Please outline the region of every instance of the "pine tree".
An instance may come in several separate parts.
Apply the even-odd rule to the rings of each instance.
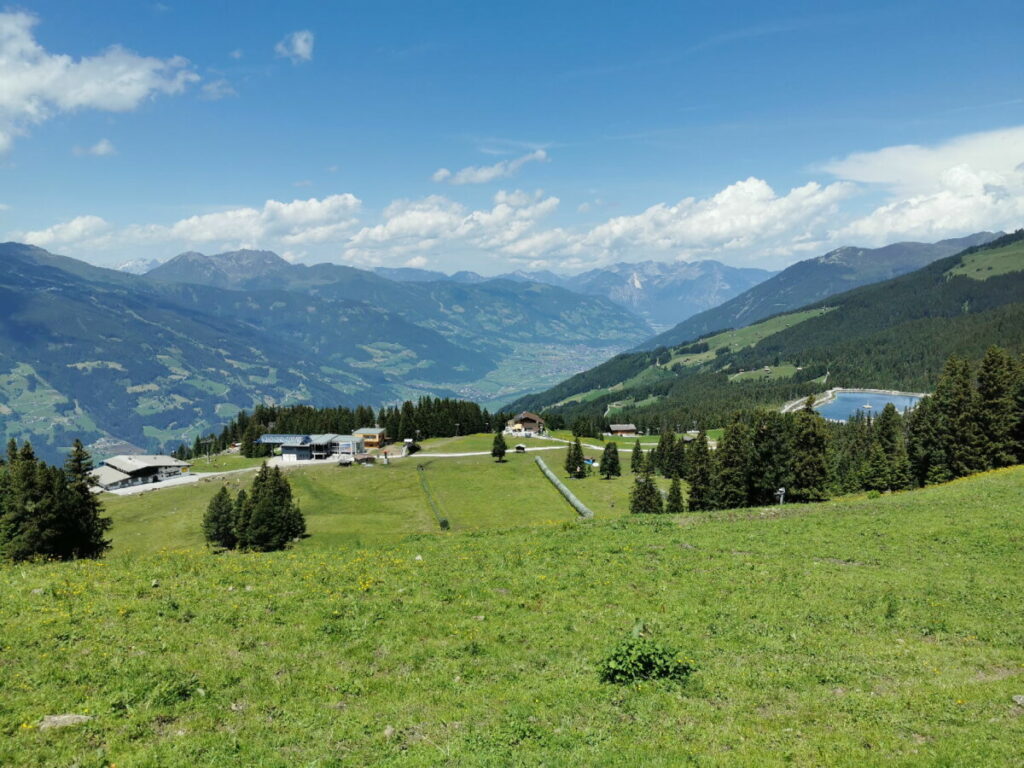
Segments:
[[[300,536],[305,532],[305,521],[292,497],[290,484],[277,467],[270,469],[265,463],[255,477],[247,503],[248,518],[244,531],[238,531],[238,538],[246,548],[258,551],[271,551],[285,548],[291,540]]]
[[[891,490],[903,490],[911,485],[911,473],[902,418],[892,403],[887,403],[873,426],[873,436],[881,451],[885,462],[884,489]],[[874,470],[869,467],[869,473],[874,474]],[[872,453],[872,462],[877,460]]]
[[[763,411],[756,414],[752,432],[750,475],[750,493],[749,504],[756,506],[770,505],[775,502],[777,489],[791,486],[790,470],[792,462],[791,442],[792,438],[790,423],[793,417],[774,411]]]
[[[630,499],[630,512],[636,514],[661,514],[664,510],[662,496],[655,483],[651,472],[645,471],[636,475]]]
[[[569,447],[565,464],[565,468],[569,477],[580,479],[584,478],[589,474],[590,470],[589,465],[586,464],[582,446],[578,437]]]
[[[669,514],[680,514],[686,511],[686,506],[682,491],[680,478],[677,474],[672,479],[665,506],[665,512]]]
[[[828,468],[826,458],[828,450],[828,435],[824,419],[811,409],[804,408],[795,415],[793,427],[793,452],[792,487],[787,490],[787,498],[797,501],[807,502],[824,500],[827,496]]]
[[[689,509],[694,510],[707,510],[713,508],[713,483],[714,479],[712,461],[706,433],[702,428],[696,438],[691,444],[687,454],[687,474],[686,478],[689,486]]]
[[[661,432],[658,443],[651,456],[652,470],[657,471],[667,476],[670,474],[670,468],[672,459],[675,449],[675,435],[670,430],[666,429]]]
[[[687,444],[685,440],[681,438],[674,442],[673,448],[665,464],[666,477],[676,476],[681,478],[685,476],[686,470],[686,460]]]
[[[491,452],[491,456],[493,457],[500,463],[504,461],[504,457],[507,452],[507,446],[502,433],[501,432],[497,432],[494,437]]]
[[[92,476],[94,468],[91,457],[79,439],[75,439],[64,468],[67,487],[71,495],[71,506],[72,516],[66,522],[66,545],[58,555],[63,558],[97,558],[110,548],[110,541],[104,538],[104,534],[112,525],[111,519],[103,515],[103,506],[91,489],[95,482]]]
[[[65,560],[99,556],[110,547],[103,535],[110,526],[110,520],[102,516],[102,506],[90,490],[92,468],[91,457],[77,440],[64,468],[52,467],[37,459],[30,443],[26,442],[19,449],[16,444],[8,444],[8,462],[0,471],[0,559],[20,561],[38,557]]]
[[[613,477],[619,477],[621,473],[620,461],[617,449],[617,445],[614,441],[610,441],[605,446],[600,463],[600,474],[606,479]]]
[[[630,469],[633,474],[642,473],[645,469],[646,462],[644,454],[639,438],[635,442],[631,457]]]
[[[989,348],[981,364],[978,375],[978,416],[979,426],[983,434],[986,464],[990,469],[1016,464],[1018,447],[1014,435],[1017,420],[1016,385],[1016,372],[1012,358],[1000,348],[994,346]]]
[[[889,461],[880,443],[876,441],[872,445],[868,461],[863,474],[863,487],[868,490],[883,491],[890,489],[890,480]]]
[[[208,543],[228,549],[234,549],[239,542],[235,532],[235,522],[234,505],[229,491],[226,486],[222,486],[209,502],[202,524],[204,536]]]
[[[913,483],[920,487],[930,483],[944,482],[950,479],[939,435],[939,419],[937,411],[933,406],[933,398],[929,396],[921,399],[909,416],[907,448]]]
[[[236,541],[236,546],[240,549],[248,549],[250,545],[248,537],[249,525],[252,511],[249,496],[245,489],[240,489],[235,499],[232,512],[233,530]]]
[[[933,407],[937,416],[937,433],[941,457],[945,464],[944,474],[952,479],[964,476],[985,468],[984,441],[979,425],[978,400],[973,384],[971,368],[968,362],[952,356],[947,362],[933,396]]]
[[[714,489],[714,503],[717,508],[728,509],[746,506],[748,502],[751,443],[750,434],[746,425],[737,420],[727,427],[715,455],[716,467]]]

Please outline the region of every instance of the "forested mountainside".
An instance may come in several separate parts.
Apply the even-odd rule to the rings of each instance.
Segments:
[[[685,345],[622,354],[549,390],[513,401],[508,409],[548,410],[572,418],[658,423],[720,425],[734,409],[777,404],[833,386],[869,387],[929,391],[950,355],[979,360],[989,345],[998,344],[1016,355],[1024,351],[1024,229],[980,246],[975,246],[909,274],[877,284],[865,286],[743,328],[713,334]]]
[[[269,252],[237,252],[207,264],[194,253],[160,267],[195,265],[195,282],[163,280],[99,268],[28,245],[0,244],[0,301],[6,309],[0,320],[0,423],[6,436],[33,440],[43,456],[54,457],[77,438],[154,449],[177,445],[228,420],[241,409],[260,403],[332,405],[380,404],[424,393],[484,400],[559,379],[595,358],[604,358],[650,335],[647,325],[606,299],[578,295],[552,286],[495,280],[479,286],[395,283],[365,271],[329,265],[296,268]]]
[[[642,348],[649,349],[685,343],[719,330],[749,325],[771,316],[796,309],[857,287],[893,278],[916,270],[938,259],[952,256],[969,247],[983,244],[999,237],[1002,233],[980,232],[965,237],[930,243],[909,242],[897,243],[874,249],[851,247],[842,247],[821,256],[799,262],[744,292],[704,312],[693,316],[667,331],[644,342]]]

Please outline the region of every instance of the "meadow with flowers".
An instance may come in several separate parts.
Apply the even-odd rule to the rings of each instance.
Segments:
[[[581,480],[573,487],[598,514],[591,522],[578,519],[525,456],[502,467],[484,459],[438,460],[425,470],[452,518],[452,530],[440,532],[422,501],[413,466],[295,470],[289,474],[311,535],[283,553],[211,553],[202,545],[197,522],[220,482],[246,482],[241,476],[107,502],[115,547],[105,560],[0,566],[0,766],[691,765],[1015,765],[1024,739],[1024,708],[1013,699],[1024,692],[1024,467],[998,470],[923,490],[786,507],[641,518],[624,514],[630,480]],[[638,624],[662,647],[673,649],[684,678],[621,684],[601,681],[601,664]],[[43,717],[64,712],[92,718],[72,727],[43,730]]]

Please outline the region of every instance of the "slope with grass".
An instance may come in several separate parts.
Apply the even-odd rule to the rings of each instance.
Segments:
[[[0,763],[7,765],[510,765],[1006,765],[1019,764],[1024,710],[1013,701],[1024,683],[1024,557],[1021,545],[1023,468],[1012,468],[910,493],[800,507],[651,520],[631,518],[533,525],[502,531],[419,535],[357,552],[320,547],[317,530],[293,550],[269,555],[210,554],[200,549],[133,555],[119,545],[106,561],[0,567],[3,697],[0,701]],[[685,683],[601,684],[597,666],[638,621],[697,668]],[[94,718],[78,727],[41,731],[42,717],[75,712]]]

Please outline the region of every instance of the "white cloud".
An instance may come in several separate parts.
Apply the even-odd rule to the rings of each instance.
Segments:
[[[24,12],[1,12],[0,17],[0,153],[9,149],[15,136],[25,134],[31,126],[39,124],[58,114],[90,109],[117,112],[131,111],[145,100],[159,94],[178,94],[199,78],[186,59],[179,57],[164,59],[140,56],[119,46],[110,47],[98,56],[75,59],[67,55],[49,53],[33,39],[32,29],[38,21],[36,17]]]
[[[311,60],[313,56],[314,36],[310,30],[301,30],[289,34],[275,45],[274,51],[277,57],[289,59],[295,64]]]
[[[703,199],[686,198],[674,205],[657,204],[636,215],[615,217],[595,227],[571,244],[570,253],[592,253],[600,261],[618,258],[632,261],[638,256],[677,256],[689,253],[708,254],[729,251],[744,254],[777,242],[791,242],[823,228],[825,221],[837,214],[837,203],[853,192],[853,185],[839,181],[825,187],[813,181],[780,196],[763,180],[752,177],[732,184],[711,197]]]
[[[513,192],[499,191],[494,197],[494,204],[490,209],[472,210],[443,196],[433,195],[416,201],[404,200],[395,201],[384,210],[382,223],[362,228],[352,236],[342,256],[351,263],[366,264],[394,263],[398,258],[411,254],[410,258],[435,248],[456,249],[511,255],[517,253],[517,242],[532,233],[537,222],[557,208],[559,201],[556,197],[544,197],[542,191],[530,194],[518,190]]]
[[[237,92],[228,80],[222,78],[205,83],[201,88],[202,98],[209,101],[216,101],[231,96],[236,96]]]
[[[243,58],[244,54],[243,49],[234,49],[228,54],[232,59],[239,60]]]
[[[874,245],[905,238],[934,239],[964,234],[984,229],[1017,229],[1024,221],[1024,126],[961,136],[930,147],[911,145],[889,147],[873,152],[856,153],[826,165],[825,169],[839,177],[873,186],[888,194],[889,199],[866,215],[835,228],[832,239]]]
[[[425,256],[419,255],[421,256],[415,256],[410,258],[403,263],[403,266],[411,268],[424,268],[428,265],[429,261]]]
[[[20,241],[42,247],[46,247],[73,244],[85,240],[90,240],[110,230],[110,224],[100,217],[92,215],[83,215],[43,230],[23,232],[15,236]]]
[[[539,149],[512,160],[501,161],[489,166],[470,166],[453,173],[448,168],[440,168],[433,174],[432,179],[436,182],[446,181],[455,185],[487,183],[499,178],[512,176],[525,164],[529,162],[543,162],[549,159],[545,150]]]
[[[114,155],[117,151],[114,144],[105,138],[99,141],[95,144],[89,147],[84,148],[76,146],[73,151],[76,155],[109,156]]]

